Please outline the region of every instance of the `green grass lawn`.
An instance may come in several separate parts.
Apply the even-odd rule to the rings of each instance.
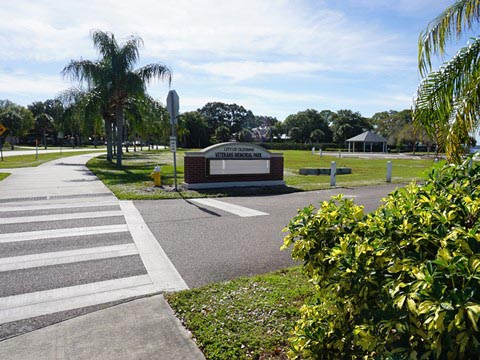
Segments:
[[[332,161],[335,161],[337,168],[344,167],[348,167],[352,169],[352,174],[346,175],[336,175],[337,186],[341,186],[350,187],[381,184],[385,183],[387,159],[379,159],[340,158],[337,156],[322,156],[314,155],[309,151],[283,151],[284,155],[284,164],[285,180],[287,185],[303,190],[315,190],[330,187],[330,176],[321,175],[313,176],[309,176],[299,175],[299,168],[312,167],[323,167],[330,168]],[[422,159],[409,160],[401,159],[392,159],[392,182],[397,183],[407,183],[413,180],[419,180],[423,178],[434,163],[433,159],[426,160]]]
[[[98,150],[96,151],[74,152],[63,151],[62,154],[58,153],[39,153],[37,160],[34,155],[22,155],[6,156],[3,161],[0,161],[0,169],[5,168],[15,168],[30,167],[34,167],[49,161],[65,157],[92,153],[104,150]]]
[[[0,172],[0,181],[4,180],[4,179],[10,175],[10,173],[2,172]]]
[[[299,317],[299,308],[314,295],[314,288],[302,273],[300,267],[287,269],[249,278],[240,278],[227,282],[207,285],[201,288],[166,294],[165,297],[183,323],[192,333],[198,345],[204,353],[207,359],[256,359],[285,358],[290,333]]]
[[[135,152],[124,153],[123,167],[119,170],[103,156],[90,160],[87,165],[115,194],[119,199],[156,199],[230,196],[250,194],[265,194],[324,189],[330,187],[330,176],[307,176],[299,175],[299,167],[330,167],[331,161],[336,161],[338,167],[352,167],[352,175],[337,175],[337,186],[351,187],[381,184],[385,183],[387,159],[364,159],[329,157],[325,156],[321,158],[317,155],[312,155],[311,151],[300,151],[292,150],[284,151],[284,170],[287,187],[282,187],[247,189],[231,189],[172,192],[173,182],[173,154],[167,150]],[[424,178],[426,174],[433,164],[433,160],[392,160],[393,166],[393,172],[392,181],[396,183],[406,183]],[[162,184],[164,188],[154,188],[150,174],[156,165],[160,165],[162,169]],[[180,150],[177,153],[177,172],[179,186],[184,180],[184,172],[183,163],[184,151]]]

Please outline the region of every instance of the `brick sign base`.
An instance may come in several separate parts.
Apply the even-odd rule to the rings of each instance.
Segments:
[[[247,143],[223,143],[208,147],[199,152],[189,152],[185,153],[184,162],[184,173],[185,185],[187,189],[201,189],[235,187],[268,186],[272,186],[285,185],[283,178],[283,154],[277,153],[271,153],[260,146]]]

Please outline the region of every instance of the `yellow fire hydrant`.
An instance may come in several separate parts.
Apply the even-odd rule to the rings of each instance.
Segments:
[[[153,179],[155,186],[161,186],[161,167],[157,165],[158,166],[155,166],[154,170],[150,175],[151,178]]]

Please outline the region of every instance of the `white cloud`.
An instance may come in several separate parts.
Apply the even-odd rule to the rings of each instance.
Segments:
[[[274,62],[244,61],[230,61],[224,62],[197,64],[192,64],[185,62],[180,63],[181,67],[191,71],[204,72],[213,75],[231,78],[235,81],[240,81],[264,75],[303,75],[318,71],[327,71],[329,67],[320,63],[310,62],[296,62],[292,61]]]
[[[0,73],[0,97],[11,99],[16,96],[27,100],[21,105],[25,105],[33,101],[36,96],[38,101],[56,97],[60,92],[68,88],[70,86],[59,77],[61,76],[53,76],[42,74],[34,74],[22,72],[6,73]]]
[[[286,59],[297,62],[317,62],[327,65],[355,61],[362,64],[368,56],[373,63],[381,60],[377,55],[393,47],[394,34],[383,34],[365,23],[361,24],[353,22],[340,12],[329,10],[323,2],[316,2],[314,6],[306,0],[266,0],[259,2],[255,0],[246,0],[239,2],[216,0],[195,1],[189,0],[139,0],[134,2],[108,0],[84,4],[76,1],[20,0],[2,5],[0,16],[0,44],[3,50],[3,56],[8,59],[31,59],[45,61],[94,56],[89,31],[96,28],[113,31],[120,39],[133,33],[141,35],[145,41],[145,48],[141,53],[149,58],[195,62],[200,58],[204,61],[211,59],[227,61],[265,61],[274,59]]]
[[[360,6],[376,10],[383,8],[389,9],[404,15],[407,15],[413,17],[424,17],[425,14],[438,13],[434,16],[441,14],[439,13],[454,3],[450,0],[398,0],[394,1],[376,0],[348,0],[351,5]],[[432,19],[426,19],[427,22]]]

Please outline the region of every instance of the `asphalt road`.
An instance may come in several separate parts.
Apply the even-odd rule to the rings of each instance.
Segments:
[[[354,197],[355,203],[364,205],[366,211],[374,211],[380,204],[380,200],[394,189],[397,185],[388,185],[351,189],[346,188],[271,196],[219,198],[222,203],[237,205],[267,213],[268,215],[248,217],[242,217],[214,207],[200,204],[192,200],[135,201],[135,205],[165,252],[188,285],[192,287],[198,287],[208,283],[232,279],[237,277],[263,273],[293,265],[289,251],[280,251],[284,235],[282,230],[299,209],[311,204],[318,205],[319,201],[327,200],[333,195],[341,193]]]

